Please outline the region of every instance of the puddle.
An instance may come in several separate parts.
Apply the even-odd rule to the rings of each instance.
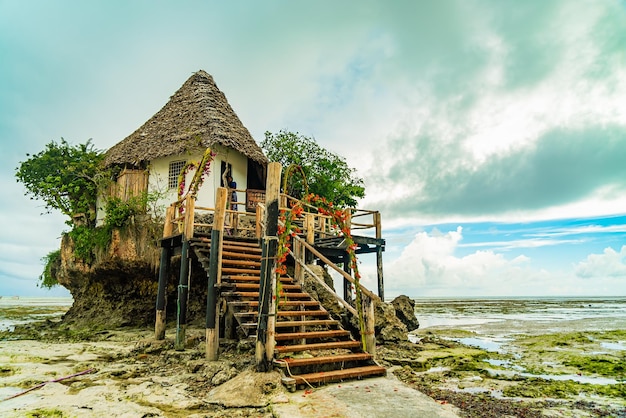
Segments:
[[[596,377],[573,374],[558,375],[544,374],[535,374],[509,370],[484,369],[493,377],[504,376],[509,377],[518,376],[530,378],[537,378],[546,380],[561,381],[565,381],[570,380],[579,383],[586,383],[600,385],[611,385],[620,383],[618,380],[604,377]]]
[[[626,341],[621,341],[617,342],[601,342],[600,344],[602,348],[610,350],[616,350],[620,351],[622,350],[626,350]]]
[[[511,341],[507,339],[494,340],[496,339],[489,337],[463,337],[461,338],[447,338],[450,340],[456,341],[464,345],[475,347],[486,351],[502,353],[505,351],[502,347],[506,341]]]

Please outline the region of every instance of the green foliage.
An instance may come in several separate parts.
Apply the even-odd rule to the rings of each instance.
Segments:
[[[56,250],[49,253],[41,259],[44,263],[44,269],[42,273],[39,278],[40,281],[39,286],[45,288],[50,289],[58,284],[54,270],[59,262],[61,257],[61,253],[60,250]]]
[[[73,146],[63,139],[59,143],[52,141],[47,144],[45,150],[33,155],[27,154],[28,159],[20,163],[16,170],[17,181],[23,183],[32,199],[40,199],[44,201],[47,212],[58,210],[71,218],[68,224],[72,224],[75,216],[82,215],[90,226],[95,225],[96,211],[96,200],[99,180],[100,164],[105,154],[94,148],[90,140],[83,144]]]
[[[149,198],[149,194],[145,192],[138,196],[134,196],[125,201],[116,197],[112,197],[107,200],[106,209],[106,216],[104,220],[104,225],[110,230],[117,228],[121,228],[125,226],[137,215],[146,214],[146,209]]]
[[[314,139],[296,133],[281,131],[275,134],[267,132],[261,146],[269,159],[281,163],[284,169],[292,165],[300,166],[305,176],[308,184],[309,192],[323,197],[340,207],[355,207],[357,203],[356,199],[364,197],[365,193],[363,185],[363,180],[356,175],[356,170],[348,166],[344,158],[333,153],[319,146]],[[305,193],[305,182],[298,176],[292,176],[287,182],[288,190],[284,191],[295,197],[302,198]]]
[[[104,227],[92,228],[85,226],[76,226],[68,233],[74,244],[74,253],[76,257],[84,261],[85,263],[90,264],[95,260],[95,252],[96,248],[105,248],[110,241],[111,236],[110,229]]]

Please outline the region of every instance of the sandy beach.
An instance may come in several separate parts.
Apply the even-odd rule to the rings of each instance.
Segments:
[[[432,417],[452,418],[458,416],[453,406],[441,404],[402,383],[391,373],[387,377],[329,385],[325,387],[289,392],[282,386],[278,372],[256,373],[245,347],[233,347],[216,362],[204,361],[204,345],[200,340],[200,330],[188,333],[189,348],[181,352],[173,350],[173,335],[167,335],[165,341],[154,341],[151,330],[125,330],[99,333],[96,341],[62,342],[27,340],[0,341],[1,387],[0,415],[4,417],[260,417],[358,417],[385,416],[394,405],[394,399],[401,399],[402,403],[396,403],[397,416],[408,417],[420,410]],[[371,401],[379,397],[379,410],[364,408],[359,396]],[[80,373],[85,373],[57,382],[51,382]],[[21,394],[34,386],[38,388],[27,393]]]
[[[204,329],[191,327],[187,331],[187,343],[184,351],[174,350],[174,329],[169,327],[164,341],[155,341],[152,328],[76,329],[59,321],[67,307],[18,306],[5,303],[1,312],[4,326],[0,333],[0,416],[5,417],[328,417],[443,417],[626,417],[626,387],[623,367],[626,350],[626,317],[620,308],[624,300],[614,301],[510,301],[425,301],[418,306],[425,325],[410,335],[411,341],[381,344],[377,347],[379,363],[387,368],[387,377],[333,383],[319,387],[303,387],[291,394],[281,383],[279,372],[255,373],[253,341],[222,341],[220,359],[214,362],[205,361]]]

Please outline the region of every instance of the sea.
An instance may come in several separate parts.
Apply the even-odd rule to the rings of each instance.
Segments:
[[[58,321],[69,309],[73,302],[73,298],[61,297],[54,298],[46,297],[30,297],[8,296],[0,296],[0,331],[13,331],[16,325],[25,324],[48,319],[54,321]]]
[[[460,329],[471,331],[484,338],[482,345],[496,344],[499,339],[508,339],[516,335],[532,335],[571,331],[626,330],[626,297],[567,297],[521,298],[415,298],[415,313],[420,323],[420,330],[431,329]],[[0,330],[11,330],[17,325],[46,319],[59,320],[72,304],[72,298],[51,297],[12,297],[2,296],[0,300]]]
[[[504,337],[519,334],[531,335],[571,331],[626,330],[626,297],[566,297],[522,298],[515,298],[415,299],[415,312],[420,324],[420,329],[451,328],[458,328],[496,337]]]

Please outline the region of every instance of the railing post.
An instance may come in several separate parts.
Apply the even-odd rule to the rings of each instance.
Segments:
[[[365,333],[365,348],[367,352],[371,354],[375,359],[376,355],[376,347],[375,324],[375,302],[368,295],[363,295],[362,302],[363,313]]]
[[[352,285],[350,281],[344,277],[343,280],[343,296],[344,300],[352,305],[354,304],[352,297]],[[352,273],[350,258],[349,254],[346,251],[343,256],[343,268],[344,272],[351,276],[351,271]]]
[[[384,288],[383,265],[383,259],[382,254],[383,250],[381,245],[377,245],[376,251],[377,263],[377,273],[378,291],[378,295],[383,302],[384,300]],[[382,236],[381,216],[380,212],[374,212],[374,220],[376,231],[376,238],[380,240]]]
[[[276,271],[277,236],[278,226],[281,168],[281,163],[273,162],[268,165],[265,220],[265,234],[262,239],[262,253],[260,279],[257,338],[255,354],[256,365],[258,371],[267,371],[271,370],[274,353],[275,339],[274,340],[276,304],[273,296],[275,287]]]
[[[186,198],[185,208],[184,231],[184,236],[188,239],[193,238],[194,233],[195,211],[195,200],[190,194]]]
[[[305,225],[306,237],[306,242],[311,245],[314,245],[315,237],[315,215],[306,213],[304,221]],[[313,260],[312,254],[310,254],[304,249],[304,254],[305,259],[304,260],[305,264],[310,264]]]
[[[172,204],[166,209],[165,220],[164,226],[163,237],[168,237],[172,235],[173,235],[174,225],[173,220],[175,216],[175,209],[176,211],[175,205]]]
[[[297,284],[302,285],[304,284],[304,271],[301,264],[297,261],[305,262],[304,255],[306,251],[302,244],[299,240],[294,240],[293,243],[294,256],[296,260],[294,268],[294,273],[295,279]]]
[[[165,338],[166,324],[166,298],[167,276],[170,269],[171,252],[171,248],[163,246],[161,250],[161,255],[159,269],[159,274],[156,307],[155,330],[155,340],[162,340]],[[173,228],[174,226],[172,221],[175,215],[175,208],[172,204],[166,210],[165,220],[163,234],[163,238],[170,237],[173,233]]]
[[[207,289],[206,324],[206,356],[207,360],[212,361],[218,360],[219,354],[219,330],[217,294],[216,286],[220,280],[220,267],[221,263],[220,258],[228,194],[228,189],[221,187],[217,191],[213,227],[211,233],[211,243],[209,261],[209,269]]]
[[[262,230],[262,211],[261,206],[257,205],[256,208],[256,216],[255,223],[256,221],[255,228],[257,240],[261,238]]]

